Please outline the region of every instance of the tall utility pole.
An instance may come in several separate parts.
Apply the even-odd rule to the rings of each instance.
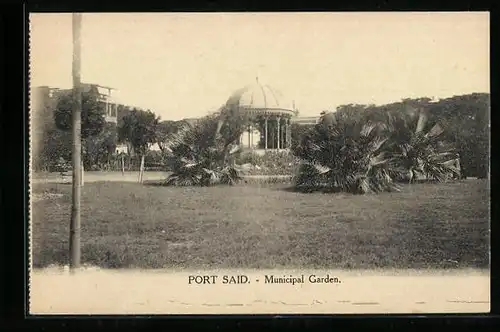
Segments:
[[[72,149],[72,162],[73,166],[72,177],[72,204],[71,217],[69,245],[70,253],[70,271],[73,272],[80,267],[80,212],[81,188],[81,108],[82,104],[81,85],[81,26],[82,14],[76,13],[72,13],[72,20],[73,44],[73,60],[72,65],[73,87],[72,131],[73,142]]]

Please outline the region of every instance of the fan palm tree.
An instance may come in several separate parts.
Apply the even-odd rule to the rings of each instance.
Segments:
[[[241,179],[240,170],[235,167],[233,161],[235,155],[239,150],[238,139],[242,132],[242,125],[228,113],[222,111],[213,115],[207,116],[194,125],[181,127],[178,132],[172,136],[165,148],[167,155],[167,165],[173,172],[166,180],[166,185],[176,185],[180,186],[191,185],[207,186],[217,184],[227,184],[232,185]]]
[[[429,130],[425,130],[425,124],[420,116],[415,123],[402,116],[396,116],[389,114],[386,125],[387,135],[389,144],[387,144],[387,151],[391,156],[391,163],[393,168],[404,174],[403,179],[407,179],[410,184],[416,181],[419,177],[423,177],[441,182],[459,175],[460,171],[456,161],[458,157],[453,147],[444,140],[444,130],[438,123],[434,124]]]
[[[355,193],[364,193],[399,190],[396,181],[407,180],[412,183],[420,176],[439,181],[445,181],[459,172],[456,161],[456,154],[443,140],[443,131],[438,124],[426,131],[426,118],[415,114],[387,112],[385,118],[378,114],[378,121],[369,121],[370,117],[362,116],[351,117],[343,113],[334,113],[335,120],[328,123],[321,123],[305,135],[294,153],[303,161],[294,182],[298,188],[310,188],[327,187],[340,191]]]
[[[391,168],[390,158],[384,150],[388,139],[378,134],[378,123],[365,122],[359,118],[352,119],[339,114],[332,125],[319,124],[301,143],[301,148],[297,149],[297,156],[303,160],[295,180],[296,186],[300,188],[325,187],[340,191],[355,193],[363,193],[398,190],[397,185],[393,182],[394,172]]]

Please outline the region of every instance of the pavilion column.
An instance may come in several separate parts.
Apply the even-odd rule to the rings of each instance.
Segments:
[[[248,133],[248,147],[251,148],[251,139],[250,124],[247,129]]]
[[[268,118],[266,115],[265,120],[265,126],[263,127],[265,127],[264,131],[265,129],[264,137],[265,135],[265,150],[269,149],[268,148]]]
[[[289,133],[289,124],[288,119],[285,119],[285,127],[284,144],[284,148],[288,148],[289,146],[289,141],[288,137]]]
[[[288,148],[290,149],[292,146],[292,140],[291,123],[291,119],[288,119]]]
[[[287,126],[286,122],[286,118],[285,117],[282,129],[281,140],[281,147],[282,149],[286,149],[287,145],[286,144]]]
[[[288,121],[286,118],[285,122],[285,126],[284,143],[284,147],[285,149],[288,148],[288,134],[289,130],[288,125]]]
[[[280,120],[280,134],[279,138],[280,142],[280,149],[283,149],[285,147],[284,144],[284,139],[283,139],[285,131],[284,122],[283,124]]]
[[[281,121],[280,121],[281,119],[279,115],[277,118],[277,148],[279,151],[280,147],[281,144],[280,143],[281,138],[280,131]]]
[[[250,134],[251,149],[252,148],[253,150],[254,146],[254,129],[252,124],[250,127],[251,136]]]

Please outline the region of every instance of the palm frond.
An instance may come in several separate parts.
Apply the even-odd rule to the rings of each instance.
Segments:
[[[318,174],[324,174],[330,171],[331,169],[329,167],[320,165],[321,164],[312,164],[313,167],[317,170]]]
[[[377,126],[375,123],[368,123],[364,125],[363,125],[361,130],[360,132],[360,136],[369,137],[373,134]]]
[[[316,188],[320,187],[325,184],[325,173],[321,173],[315,165],[305,162],[306,163],[301,163],[293,180],[296,187],[301,188],[312,188],[316,187]]]
[[[239,173],[239,172],[236,168],[228,166],[221,170],[220,175],[220,183],[223,184],[229,185],[233,185],[242,180],[242,178]]]
[[[437,123],[424,135],[427,137],[436,137],[441,135],[444,133],[444,129],[441,127],[439,123]]]
[[[232,155],[236,153],[240,152],[241,149],[239,145],[236,144],[232,146],[228,153],[230,155]]]

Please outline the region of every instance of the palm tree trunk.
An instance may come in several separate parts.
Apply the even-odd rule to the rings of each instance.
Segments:
[[[143,181],[144,165],[145,154],[142,154],[141,158],[141,162],[139,172],[139,183],[142,183]]]
[[[413,171],[410,171],[409,184],[412,184],[414,181],[415,175]]]
[[[422,107],[419,111],[419,115],[417,124],[416,133],[423,131],[427,122],[428,118],[427,110],[423,108]]]
[[[125,166],[124,161],[124,157],[125,156],[121,155],[121,164],[122,176],[124,176]]]
[[[214,143],[218,142],[217,141],[218,136],[223,125],[224,121],[225,120],[219,119],[217,125],[217,126],[214,137]]]

